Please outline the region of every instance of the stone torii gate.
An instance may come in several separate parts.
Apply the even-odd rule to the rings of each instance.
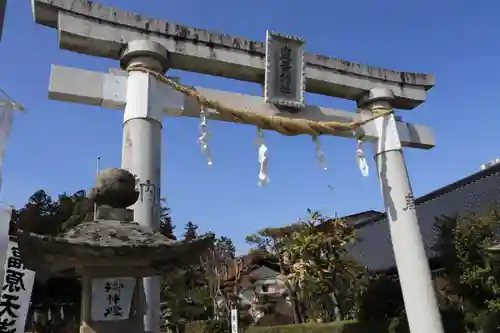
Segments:
[[[137,175],[144,200],[139,200],[134,206],[135,220],[154,229],[159,227],[159,204],[161,125],[164,115],[199,117],[201,106],[198,99],[182,95],[158,79],[158,75],[132,69],[138,65],[161,74],[170,69],[178,69],[242,80],[262,84],[265,76],[265,47],[262,43],[184,26],[150,18],[83,0],[33,0],[34,17],[37,23],[57,29],[60,47],[74,52],[120,60],[121,68],[130,72],[113,69],[106,73],[56,66],[52,67],[49,94],[50,99],[124,110],[122,167]],[[409,323],[412,333],[443,333],[442,327],[427,260],[415,210],[411,186],[408,178],[402,147],[429,149],[435,146],[430,128],[398,121],[393,114],[387,114],[360,126],[359,132],[364,135],[363,141],[373,142],[376,163]],[[426,100],[426,91],[434,85],[434,78],[429,75],[391,71],[312,54],[304,53],[306,91],[357,101],[357,113],[306,105],[292,113],[264,101],[262,97],[246,95],[198,87],[192,88],[206,98],[217,101],[229,108],[244,109],[254,114],[326,122],[350,122],[368,118],[379,111],[393,108],[412,109]],[[147,306],[145,318],[145,332],[159,332],[159,278],[151,277],[144,281]],[[209,119],[237,122],[231,115],[209,108],[205,110]],[[337,131],[333,135],[355,138],[354,131]]]

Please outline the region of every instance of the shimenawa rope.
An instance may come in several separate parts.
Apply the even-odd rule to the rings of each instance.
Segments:
[[[205,97],[195,90],[186,86],[180,84],[172,80],[160,73],[138,64],[129,66],[128,71],[140,71],[152,75],[160,81],[170,86],[174,89],[197,100],[201,106],[203,106],[214,109],[220,113],[228,115],[235,121],[256,126],[261,129],[268,130],[273,130],[281,134],[288,136],[294,136],[302,134],[307,134],[316,137],[323,135],[334,135],[339,131],[353,130],[375,119],[393,113],[392,109],[381,109],[372,117],[361,121],[345,122],[332,122],[316,121],[298,118],[291,118],[280,116],[270,116],[256,113],[241,109],[230,108],[215,100],[211,100]]]

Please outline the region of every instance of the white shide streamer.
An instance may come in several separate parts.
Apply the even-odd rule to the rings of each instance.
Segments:
[[[361,140],[357,140],[357,144],[356,157],[358,165],[362,175],[365,177],[369,177],[369,168],[365,156],[363,148],[363,141]]]
[[[207,165],[212,167],[213,163],[209,145],[210,133],[208,129],[208,125],[207,121],[206,112],[205,108],[202,108],[200,112],[200,122],[199,126],[200,130],[200,136],[198,139],[199,145],[200,143],[201,150],[207,157]]]
[[[319,137],[313,137],[313,141],[315,144],[315,148],[316,158],[319,164],[325,171],[328,170],[328,166],[325,160],[324,154],[321,148],[321,144],[318,138]]]
[[[264,134],[261,129],[257,128],[257,134],[256,139],[254,143],[258,150],[258,162],[260,167],[259,172],[258,179],[258,186],[263,187],[267,185],[270,181],[268,175],[267,169],[268,165],[268,158],[267,154],[268,150],[267,146],[264,143]]]

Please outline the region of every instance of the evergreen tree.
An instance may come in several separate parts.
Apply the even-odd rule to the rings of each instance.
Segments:
[[[498,264],[499,258],[491,254],[490,248],[498,243],[497,237],[500,226],[500,214],[494,211],[487,215],[479,216],[469,214],[457,217],[441,217],[436,220],[435,227],[438,237],[433,249],[438,253],[444,265],[445,271],[442,276],[444,288],[439,291],[440,299],[443,307],[447,310],[463,313],[468,332],[498,333],[500,325],[500,269]]]
[[[176,240],[176,236],[174,235],[174,231],[175,227],[173,224],[172,219],[170,214],[170,210],[166,205],[166,199],[162,198],[161,200],[160,217],[160,232],[165,236],[173,240]]]
[[[38,190],[28,199],[28,203],[21,209],[14,209],[11,217],[10,230],[12,235],[19,229],[45,235],[55,235],[81,222],[83,216],[75,216],[79,203],[85,200],[86,194],[84,190],[77,191],[72,196],[65,193],[59,195],[57,200],[55,200],[43,190]],[[69,219],[72,223],[68,223]]]
[[[198,227],[197,225],[190,221],[185,225],[184,240],[185,241],[191,241],[197,238],[198,237],[197,233]]]
[[[235,246],[231,238],[223,236],[219,237],[221,238],[215,238],[215,248],[218,253],[220,257],[222,257],[226,259],[234,259],[235,257],[235,250],[236,252]]]
[[[343,220],[308,210],[308,220],[300,220],[296,223],[279,228],[266,228],[252,235],[247,236],[246,241],[253,246],[252,255],[256,255],[262,258],[275,258],[279,263],[280,278],[283,283],[290,300],[294,323],[301,323],[305,321],[320,318],[325,321],[329,321],[335,318],[344,320],[352,318],[352,314],[358,310],[356,300],[361,289],[365,271],[349,254],[348,247],[356,242],[355,229]]]

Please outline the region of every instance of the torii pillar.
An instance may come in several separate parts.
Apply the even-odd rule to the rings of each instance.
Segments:
[[[443,333],[443,327],[434,289],[430,270],[416,212],[413,194],[409,178],[394,114],[390,114],[373,120],[379,137],[373,142],[373,151],[390,232],[408,323],[411,333]],[[374,88],[357,101],[358,107],[368,111],[362,111],[364,117],[370,117],[378,111],[385,110],[392,108],[391,104],[394,100],[394,95],[391,90],[384,88]]]
[[[130,71],[127,81],[126,105],[124,114],[123,127],[122,168],[127,170],[136,176],[138,189],[140,193],[139,199],[133,206],[135,220],[141,225],[150,228],[154,231],[158,231],[160,227],[160,195],[161,173],[161,140],[162,120],[164,115],[162,101],[159,95],[157,79],[149,74],[137,71]],[[134,65],[140,65],[162,73],[166,72],[168,63],[168,52],[161,44],[144,40],[129,42],[120,60],[121,67],[125,70]],[[143,282],[146,304],[146,310],[144,316],[144,331],[158,333],[160,326],[160,276],[144,277]]]

